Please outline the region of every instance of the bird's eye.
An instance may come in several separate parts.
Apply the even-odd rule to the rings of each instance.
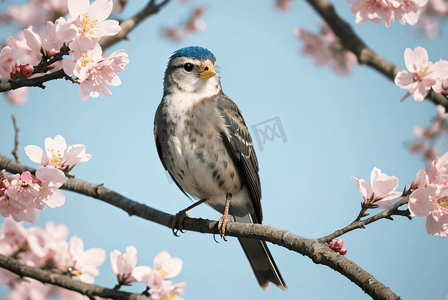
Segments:
[[[192,71],[193,69],[193,64],[189,63],[187,63],[184,65],[184,69],[188,72]]]

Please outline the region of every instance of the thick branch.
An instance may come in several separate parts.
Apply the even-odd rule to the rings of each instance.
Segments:
[[[121,31],[115,35],[111,36],[103,37],[99,42],[103,50],[103,51],[108,48],[120,41],[126,39],[124,40],[129,40],[128,34],[144,20],[150,16],[158,13],[162,7],[166,5],[170,0],[165,0],[159,4],[155,4],[155,0],[150,0],[146,7],[132,17],[120,23]]]
[[[150,298],[140,294],[134,294],[125,292],[117,291],[92,284],[88,284],[71,278],[69,276],[58,274],[48,271],[39,269],[23,264],[12,258],[0,254],[0,267],[8,270],[22,277],[27,277],[35,279],[43,283],[47,283],[80,293],[89,297],[98,296],[104,298],[138,300],[148,300]]]
[[[361,38],[355,33],[349,24],[339,17],[331,3],[327,0],[306,0],[318,13],[325,21],[336,35],[339,37],[345,48],[354,53],[357,57],[359,63],[367,65],[371,67],[384,75],[392,81],[393,81],[397,73],[401,71],[398,67],[384,59],[381,55],[377,53],[367,46]],[[429,99],[436,105],[441,104],[448,110],[448,99],[442,95],[431,90],[427,97]]]
[[[341,255],[330,249],[326,243],[317,240],[301,237],[288,231],[260,224],[253,224],[238,223],[237,222],[227,224],[226,231],[227,236],[254,238],[267,241],[297,252],[312,259],[315,263],[325,265],[337,271],[349,279],[357,285],[374,299],[400,299],[390,289],[378,281],[370,274],[353,262]],[[165,226],[171,228],[173,215],[168,214],[129,199],[103,186],[87,182],[77,179],[69,178],[66,183],[60,188],[98,199],[120,208],[128,213]],[[203,233],[211,233],[218,234],[217,226],[217,222],[203,219],[185,218],[183,225],[184,230],[196,231]],[[11,173],[20,173],[26,171],[35,172],[35,169],[19,164],[10,159],[0,155],[0,170],[5,169]]]

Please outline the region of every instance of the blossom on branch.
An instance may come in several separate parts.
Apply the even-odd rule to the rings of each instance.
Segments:
[[[97,98],[101,92],[104,96],[109,96],[112,94],[106,85],[117,86],[121,84],[121,80],[116,74],[124,70],[124,68],[129,62],[128,56],[123,50],[119,50],[107,55],[102,56],[102,50],[98,43],[97,45],[93,50],[85,52],[84,54],[73,52],[73,60],[64,60],[63,65],[64,71],[68,74],[73,74],[78,78],[77,81],[80,85],[79,89],[82,100],[87,100],[89,96]]]
[[[139,266],[134,269],[132,273],[133,276],[137,281],[145,283],[150,289],[151,295],[151,299],[170,299],[183,300],[180,296],[186,287],[186,282],[174,284],[168,279],[178,275],[182,268],[182,260],[178,257],[173,258],[166,251],[162,251],[154,258],[153,269],[147,266]]]
[[[14,221],[12,218],[6,218],[0,230],[0,254],[10,257],[13,256],[21,263],[36,268],[46,269],[55,272],[70,275],[73,279],[82,281],[88,283],[94,283],[94,277],[99,274],[98,267],[105,261],[105,251],[102,249],[94,248],[84,251],[84,246],[82,241],[78,236],[73,236],[68,243],[67,239],[68,235],[68,230],[66,226],[62,224],[56,225],[51,222],[47,222],[45,228],[33,227],[27,229],[23,228],[22,224]],[[30,278],[24,278],[5,270],[0,270],[0,282],[4,285],[10,288],[10,294],[7,299],[48,299],[59,296],[62,300],[85,299],[85,297],[77,293],[66,290],[50,284],[43,284],[38,281],[30,280]]]
[[[67,147],[65,139],[60,135],[56,135],[54,140],[49,137],[45,139],[45,145],[46,155],[40,147],[33,145],[29,145],[25,147],[25,153],[33,162],[40,163],[44,167],[50,167],[60,169],[68,172],[72,170],[75,165],[80,162],[86,162],[91,159],[91,154],[86,154],[86,145],[78,144]]]
[[[410,72],[403,70],[398,73],[394,80],[397,86],[403,89],[408,89],[408,92],[402,97],[400,101],[405,100],[408,96],[412,95],[416,101],[423,101],[427,95],[432,86],[436,85],[438,81],[441,81],[448,77],[448,61],[441,60],[435,63],[430,62],[426,49],[417,46],[414,50],[407,48],[404,53],[405,65]]]
[[[378,25],[384,20],[387,27],[390,27],[392,21],[397,21],[403,24],[409,23],[407,24],[413,25],[417,23],[420,13],[420,9],[425,6],[428,0],[346,0],[352,6],[351,10],[356,16],[356,23],[361,24],[369,20]]]
[[[304,29],[296,27],[293,30],[294,35],[305,44],[304,45],[300,53],[304,56],[309,56],[313,58],[317,67],[327,64],[336,74],[343,75],[350,75],[353,67],[358,64],[356,56],[351,52],[344,48],[341,42],[326,24],[321,24],[321,30],[319,34],[315,34]]]
[[[358,179],[352,176],[351,178],[354,180],[358,187],[359,191],[363,197],[365,204],[370,205],[379,205],[377,206],[384,209],[388,208],[391,204],[390,200],[396,199],[403,194],[395,191],[398,185],[398,178],[394,176],[389,176],[385,173],[381,173],[381,170],[375,167],[374,168],[371,173],[370,185],[367,184],[364,179]]]
[[[71,50],[77,51],[84,50],[92,50],[95,46],[101,37],[105,36],[116,35],[121,29],[117,20],[106,20],[112,12],[113,6],[113,1],[107,0],[97,0],[90,4],[89,0],[69,0],[67,2],[70,15],[68,22],[73,22],[77,28],[77,32],[76,36],[69,46]]]
[[[38,218],[35,209],[44,210],[47,205],[53,208],[61,206],[65,203],[65,197],[58,189],[62,184],[66,182],[66,178],[62,171],[56,169],[40,168],[36,171],[36,177],[27,171],[21,174],[17,174],[7,177],[4,169],[0,175],[1,182],[0,185],[0,214],[4,217],[12,216],[15,221],[20,221],[35,222]]]
[[[119,282],[119,285],[123,285],[130,286],[132,282],[137,280],[131,275],[137,263],[137,249],[133,246],[128,246],[125,253],[123,255],[119,250],[115,250],[110,253],[110,258],[112,269]]]

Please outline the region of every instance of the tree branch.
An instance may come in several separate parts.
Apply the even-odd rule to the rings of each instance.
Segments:
[[[349,24],[339,17],[331,3],[327,0],[307,0],[307,1],[325,21],[338,38],[339,37],[345,48],[352,52],[356,55],[359,64],[367,65],[381,73],[391,80],[393,82],[397,73],[401,71],[401,69],[386,60],[380,55],[367,46],[361,38],[357,35]],[[436,105],[443,105],[448,111],[448,99],[441,94],[431,90],[426,98],[432,101]]]
[[[115,35],[111,36],[103,37],[99,42],[103,50],[103,51],[108,48],[122,40],[129,40],[128,34],[144,20],[150,16],[158,13],[162,7],[166,5],[170,0],[164,0],[159,4],[155,4],[155,0],[151,0],[142,10],[132,17],[120,23],[121,31]]]
[[[80,293],[89,297],[98,296],[104,298],[138,300],[149,300],[150,298],[145,296],[145,295],[129,293],[106,288],[92,284],[88,284],[78,280],[73,279],[68,276],[59,274],[44,270],[39,269],[23,264],[12,258],[0,254],[0,267],[4,268],[22,277],[27,277],[35,279],[43,283],[48,283],[57,286]]]
[[[18,138],[19,128],[17,127],[16,116],[15,114],[12,114],[12,119],[15,133],[14,144],[14,148],[11,153],[12,153],[17,163],[21,164],[20,163],[18,152],[19,139]]]
[[[39,87],[45,89],[44,83],[51,80],[60,79],[64,78],[71,81],[71,78],[67,75],[65,73],[63,69],[50,73],[42,76],[33,78],[29,78],[25,77],[17,80],[12,80],[0,79],[0,93],[5,92],[10,90],[14,90],[23,87]]]
[[[400,299],[390,289],[377,280],[369,273],[350,260],[329,248],[327,244],[321,241],[302,237],[285,230],[278,229],[273,227],[259,224],[250,224],[233,222],[226,225],[226,234],[229,236],[260,239],[270,242],[294,251],[310,258],[317,264],[326,265],[349,279],[357,285],[374,299]],[[108,189],[101,184],[99,185],[68,177],[67,181],[61,188],[101,200],[117,207],[125,211],[130,215],[134,215],[139,217],[165,226],[171,228],[172,221],[174,216],[139,203]],[[188,218],[184,218],[183,229],[197,232],[218,234],[217,225],[217,221],[212,221],[204,219]],[[35,172],[35,169],[19,164],[7,158],[0,154],[0,170],[5,169],[11,173],[20,173],[26,171]]]
[[[410,212],[406,210],[407,211],[398,210],[398,207],[407,204],[409,200],[409,196],[405,196],[400,200],[393,205],[381,212],[365,220],[356,220],[349,225],[342,229],[338,230],[331,234],[318,239],[319,242],[327,243],[336,238],[342,235],[355,229],[361,228],[365,228],[365,226],[376,221],[385,218],[393,221],[392,215],[399,215],[406,216],[411,220]]]

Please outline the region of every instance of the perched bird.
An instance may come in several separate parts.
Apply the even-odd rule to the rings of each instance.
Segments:
[[[155,142],[161,162],[179,188],[187,195],[200,200],[181,212],[176,216],[185,216],[186,211],[201,203],[205,202],[223,215],[218,224],[219,231],[224,237],[227,221],[234,220],[238,222],[261,224],[262,220],[261,197],[261,186],[258,173],[259,166],[250,135],[239,108],[221,89],[220,78],[214,67],[216,59],[210,51],[201,47],[186,47],[174,52],[169,60],[164,79],[164,91],[163,98],[156,112],[154,124]],[[260,286],[266,290],[270,281],[283,290],[288,289],[265,242],[254,239],[238,238]]]

